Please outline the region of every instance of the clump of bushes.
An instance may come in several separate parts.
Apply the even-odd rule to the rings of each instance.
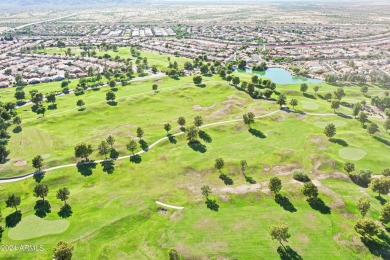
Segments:
[[[303,182],[310,182],[310,178],[309,177],[305,171],[301,169],[300,169],[293,171],[293,178],[298,181]]]

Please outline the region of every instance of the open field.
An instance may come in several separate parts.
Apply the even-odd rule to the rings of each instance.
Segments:
[[[120,156],[129,155],[126,146],[130,139],[137,140],[139,150],[167,136],[162,126],[168,122],[173,126],[171,133],[181,132],[175,120],[182,115],[190,126],[195,116],[203,116],[205,126],[199,136],[202,145],[189,145],[183,134],[160,142],[135,160],[127,158],[107,164],[101,163],[63,168],[47,172],[41,182],[49,186],[48,211],[42,220],[34,216],[37,199],[32,193],[37,177],[16,182],[0,184],[0,200],[4,201],[10,193],[21,195],[22,221],[15,227],[5,229],[2,244],[31,243],[44,246],[45,250],[38,252],[1,252],[3,258],[46,259],[52,257],[52,249],[59,240],[69,241],[75,248],[74,255],[75,259],[87,256],[93,259],[166,259],[169,248],[175,247],[186,259],[213,258],[235,259],[278,258],[277,243],[268,236],[269,226],[281,220],[289,225],[291,236],[288,245],[305,260],[325,256],[330,259],[385,258],[390,255],[390,246],[386,243],[365,245],[352,227],[360,217],[355,204],[359,197],[369,197],[371,205],[367,218],[378,219],[381,203],[370,189],[358,187],[343,172],[343,162],[354,160],[356,171],[369,168],[377,175],[390,164],[388,156],[390,137],[383,128],[383,119],[370,117],[370,121],[379,123],[380,132],[372,136],[351,115],[351,108],[342,104],[335,114],[328,101],[321,98],[322,94],[335,91],[336,87],[323,83],[317,95],[310,84],[306,95],[302,95],[298,85],[277,86],[276,91],[299,101],[294,110],[281,110],[274,100],[252,99],[247,93],[238,90],[216,75],[202,78],[204,85],[194,86],[191,76],[177,79],[165,78],[133,82],[127,86],[117,86],[115,103],[106,103],[105,96],[110,89],[107,85],[99,90],[87,90],[84,95],[67,94],[57,97],[57,109],[49,110],[43,118],[32,112],[32,105],[27,105],[17,109],[23,121],[21,132],[12,133],[8,146],[11,151],[10,160],[0,166],[1,177],[10,177],[34,172],[30,159],[39,154],[44,157],[44,169],[78,161],[74,156],[74,146],[81,142],[91,143],[94,148],[110,134],[117,139],[114,146]],[[312,207],[301,193],[302,184],[291,177],[294,169],[305,169],[317,187],[324,205],[320,208]],[[63,203],[56,198],[56,190],[66,186],[71,192],[68,202],[72,212],[66,219],[58,214]],[[283,182],[281,194],[288,198],[289,203],[276,201],[268,188],[269,179],[277,175]],[[208,184],[214,192],[209,196],[219,205],[218,212],[206,208],[199,188]],[[214,160],[219,157],[224,159],[226,166],[221,170],[233,181],[232,185],[225,185],[214,168]],[[369,100],[359,92],[359,85],[345,86],[346,99]],[[337,126],[336,141],[329,141],[322,132],[329,122]],[[242,122],[242,114],[252,112],[259,117],[249,130]],[[60,89],[59,82],[33,86],[45,93]],[[247,159],[249,166],[246,176],[256,181],[251,183],[240,173],[239,162]],[[12,89],[5,89],[0,93],[5,100],[14,100]],[[156,200],[175,206],[184,206],[183,210],[170,209],[157,205]],[[141,127],[146,131],[142,142],[136,138],[136,127]],[[1,203],[2,216],[8,216],[14,211]],[[151,65],[165,62],[166,58],[157,59],[153,54],[149,60]],[[76,107],[77,99],[83,99],[86,103],[84,111]],[[383,92],[378,86],[370,86],[369,93]],[[243,80],[249,80],[251,74],[235,73]],[[90,157],[95,160],[105,159],[95,151]],[[38,233],[32,231],[40,225],[46,227]],[[155,82],[159,86],[156,94],[151,88]],[[384,201],[390,197],[382,194]]]

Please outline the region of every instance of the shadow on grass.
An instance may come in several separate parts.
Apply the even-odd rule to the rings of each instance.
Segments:
[[[205,145],[198,141],[192,141],[194,142],[189,142],[188,145],[190,148],[197,152],[204,153],[207,151],[207,147]]]
[[[119,157],[119,153],[120,152],[116,151],[116,149],[112,148],[110,151],[110,158],[115,159]]]
[[[142,158],[139,154],[135,154],[130,157],[130,162],[138,164],[142,162]]]
[[[340,117],[347,119],[352,119],[353,117],[349,115],[344,114],[340,112],[335,113]]]
[[[52,104],[48,106],[48,110],[56,110],[57,108],[57,104]]]
[[[14,133],[20,133],[22,131],[22,127],[19,125],[15,127],[12,131]]]
[[[203,83],[195,85],[200,88],[205,88],[206,86],[206,84]]]
[[[362,182],[362,181],[357,175],[353,174],[349,174],[349,178],[350,178],[352,182],[359,186],[363,188],[368,188],[368,184],[370,183],[366,183]]]
[[[181,126],[180,129],[183,133],[184,132],[186,131],[186,128],[183,126]]]
[[[73,212],[70,205],[66,204],[64,205],[63,205],[58,213],[59,216],[63,218],[67,218],[71,216],[72,216]]]
[[[117,106],[118,102],[114,101],[108,101],[107,104],[111,106]]]
[[[43,218],[48,214],[46,213],[51,213],[51,207],[50,203],[46,200],[45,201],[41,200],[37,200],[35,206],[34,205],[35,215],[41,218]]]
[[[384,139],[378,136],[373,136],[373,138],[382,143],[388,146],[390,146],[390,141]]]
[[[205,203],[210,210],[218,212],[219,208],[219,206],[215,200],[213,200],[207,199]]]
[[[145,140],[141,139],[140,141],[139,139],[139,142],[141,149],[145,151],[145,152],[149,150],[149,148],[148,144]]]
[[[109,174],[112,174],[115,170],[115,161],[113,160],[106,160],[102,162],[101,163],[101,167],[102,165],[103,172],[105,172]]]
[[[21,211],[18,210],[9,215],[5,218],[5,226],[11,228],[16,227],[17,224],[21,221],[22,217]]]
[[[375,196],[375,198],[382,204],[380,205],[384,205],[387,201],[386,199],[378,195],[379,196]]]
[[[362,243],[366,246],[370,253],[383,259],[390,259],[390,254],[389,237],[383,232],[377,237],[380,239],[366,237],[362,237],[361,239]]]
[[[338,144],[345,147],[349,145],[348,144],[345,140],[336,138],[330,138],[329,141],[333,143]]]
[[[317,99],[316,98],[314,95],[306,93],[302,94],[307,98],[313,99]]]
[[[254,136],[258,138],[259,138],[263,139],[267,137],[261,132],[262,131],[256,129],[250,128],[248,131]]]
[[[207,143],[211,143],[212,141],[212,140],[211,136],[204,131],[202,130],[200,130],[199,133],[199,137],[204,141]]]
[[[245,181],[251,184],[256,184],[256,182],[253,178],[249,176],[245,176]]]
[[[294,250],[289,246],[284,246],[286,247],[279,246],[277,250],[278,254],[280,255],[280,259],[283,260],[303,260],[303,258]]]
[[[323,199],[317,198],[309,198],[311,199],[307,199],[307,201],[312,209],[319,211],[322,214],[331,214],[331,209],[321,200]]]
[[[33,175],[34,180],[38,183],[40,183],[43,179],[45,177],[45,173],[41,171],[42,172],[35,172]]]
[[[171,144],[176,144],[177,142],[176,138],[174,138],[176,137],[171,134],[166,135],[168,136],[168,139]]]
[[[81,163],[77,163],[76,167],[77,167],[79,173],[84,176],[88,176],[92,175],[93,171],[93,169],[96,169],[96,163],[92,162],[91,163],[79,162]]]
[[[228,176],[225,174],[220,174],[219,178],[224,181],[224,184],[227,185],[233,185],[234,183],[232,179]]]
[[[87,108],[84,107],[82,107],[77,110],[81,112],[83,111]]]
[[[287,197],[283,196],[279,194],[276,194],[275,197],[275,202],[281,206],[284,210],[291,212],[296,212],[297,210]]]

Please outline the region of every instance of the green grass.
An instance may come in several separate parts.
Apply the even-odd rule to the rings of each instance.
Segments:
[[[30,244],[43,245],[46,250],[39,252],[2,252],[2,259],[47,259],[52,257],[52,249],[58,241],[65,240],[74,244],[74,258],[109,259],[167,259],[168,248],[175,247],[187,259],[221,258],[226,259],[278,259],[277,243],[268,236],[269,226],[281,220],[289,225],[291,236],[288,245],[305,259],[377,259],[361,241],[353,227],[359,217],[355,203],[362,196],[370,198],[371,208],[367,217],[378,220],[381,204],[370,190],[355,185],[343,173],[343,164],[361,150],[367,152],[363,159],[354,161],[357,170],[370,169],[377,173],[389,166],[387,143],[390,137],[382,128],[376,135],[382,142],[369,135],[357,120],[337,115],[324,116],[306,115],[281,111],[271,116],[254,120],[251,132],[241,121],[243,114],[252,111],[257,117],[280,109],[273,101],[253,100],[243,91],[238,91],[217,76],[205,77],[205,88],[194,86],[190,77],[177,80],[166,78],[158,80],[159,90],[156,94],[150,89],[155,80],[135,82],[128,86],[117,88],[117,104],[113,106],[106,103],[105,94],[110,88],[104,87],[98,91],[87,91],[83,96],[65,95],[58,98],[57,109],[49,111],[44,118],[38,118],[29,105],[17,110],[23,119],[22,132],[12,134],[8,146],[11,151],[10,160],[0,166],[1,176],[13,176],[32,172],[31,159],[38,154],[45,155],[45,168],[78,161],[73,155],[75,144],[84,141],[92,144],[94,148],[111,133],[116,139],[115,147],[121,155],[129,154],[125,147],[139,125],[145,129],[144,141],[150,144],[167,135],[162,126],[168,121],[173,127],[172,133],[181,132],[175,120],[183,115],[191,126],[194,116],[201,115],[206,124],[231,120],[239,121],[204,127],[203,149],[192,149],[182,135],[163,141],[142,155],[140,164],[127,159],[115,161],[113,173],[105,172],[100,164],[88,171],[70,167],[47,172],[41,182],[49,186],[48,200],[52,210],[43,220],[35,217],[33,189],[36,183],[33,178],[17,182],[0,185],[0,207],[4,217],[12,213],[13,209],[5,208],[5,199],[11,192],[20,195],[23,201],[19,207],[23,215],[22,220],[15,228],[5,228],[2,244]],[[277,86],[277,91],[286,92],[288,99],[295,98],[299,100],[298,110],[314,113],[333,113],[329,103],[310,90],[311,97],[302,96],[298,85]],[[324,214],[310,206],[301,193],[302,184],[292,180],[293,169],[304,169],[319,187],[320,197],[330,210],[330,214]],[[281,207],[267,189],[269,179],[275,176],[281,178],[283,185],[281,194],[287,197],[295,209],[293,213]],[[67,186],[71,193],[68,202],[74,211],[71,217],[62,219],[58,214],[63,203],[56,198],[56,190]],[[220,205],[218,212],[207,209],[200,191],[202,185],[208,185],[214,190],[210,197]],[[235,184],[226,186],[213,166],[215,158],[224,158],[225,166],[222,170]],[[344,142],[331,142],[323,135],[323,127],[331,122],[337,126],[336,138]],[[250,166],[246,174],[258,183],[250,185],[240,172],[239,163],[245,158]],[[168,208],[166,214],[159,213],[155,200],[185,208],[179,211]],[[357,86],[348,86],[346,98],[364,99]],[[85,111],[78,111],[75,105],[77,99],[83,99],[87,105]],[[321,83],[320,91],[333,91],[336,87]],[[351,109],[343,105],[338,111],[351,116]],[[66,223],[57,221],[69,221],[69,226],[61,233],[55,232]],[[15,161],[27,161],[27,165],[14,166]],[[59,86],[41,84],[49,91]],[[91,159],[102,159],[95,150]],[[381,126],[382,120],[370,118]]]
[[[354,148],[341,148],[339,152],[340,157],[344,158],[343,159],[355,161],[360,160],[366,155],[366,152],[360,149]]]
[[[42,219],[34,215],[30,215],[24,218],[15,228],[10,229],[8,235],[11,239],[16,240],[25,240],[53,234],[58,234],[63,232],[69,227],[70,223],[68,220],[48,220]]]

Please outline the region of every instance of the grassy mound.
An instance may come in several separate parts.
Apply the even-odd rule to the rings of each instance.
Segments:
[[[366,152],[360,149],[354,148],[343,148],[339,150],[339,154],[343,159],[357,161],[362,159],[366,154]]]

